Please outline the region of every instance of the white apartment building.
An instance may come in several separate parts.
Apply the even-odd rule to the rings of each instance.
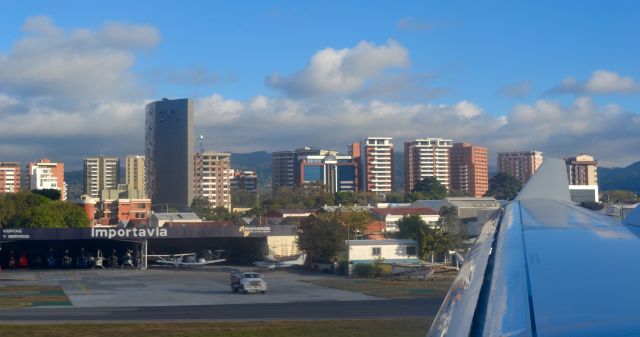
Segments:
[[[231,209],[231,181],[234,176],[230,161],[230,153],[214,152],[206,152],[202,153],[196,153],[194,157],[194,197],[202,198],[206,198],[214,208],[221,206]]]
[[[125,159],[125,182],[130,190],[137,190],[141,192],[146,192],[145,175],[145,156],[141,155],[127,155]]]
[[[116,157],[106,157],[101,155],[97,157],[88,157],[84,159],[84,194],[96,198],[100,197],[100,191],[107,189],[113,189],[117,188],[119,175],[119,159]]]
[[[64,163],[54,163],[47,159],[42,159],[36,163],[32,162],[27,165],[26,177],[25,178],[26,185],[30,190],[39,189],[55,189],[60,191],[61,195],[61,200],[66,200],[67,188],[64,178]]]
[[[434,177],[444,186],[449,190],[450,186],[450,152],[453,145],[453,141],[448,139],[436,138],[425,138],[421,139],[417,139],[413,141],[405,142],[405,191],[408,193],[413,190],[418,181],[426,177]]]
[[[393,146],[391,137],[370,137],[360,142],[360,163],[361,191],[372,192],[382,194],[392,192],[393,184]]]

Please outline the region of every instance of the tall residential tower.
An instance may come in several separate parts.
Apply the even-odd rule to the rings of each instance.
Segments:
[[[369,137],[360,142],[360,171],[361,191],[372,192],[379,194],[383,194],[392,192],[393,186],[393,146],[391,137]],[[358,147],[351,145],[350,150],[352,152]]]
[[[515,177],[524,185],[533,175],[542,163],[543,159],[543,153],[539,151],[523,151],[519,152],[506,152],[498,153],[498,173],[506,173]]]
[[[230,153],[226,152],[206,152],[202,153],[197,153],[194,157],[194,196],[207,199],[213,208],[221,206],[231,210],[231,180],[233,177],[233,172],[230,161]]]
[[[486,147],[478,146],[466,143],[454,143],[451,152],[451,167],[450,171],[451,179],[451,189],[465,193],[472,197],[483,197],[488,190],[488,152]]]
[[[0,193],[11,193],[20,191],[20,183],[21,179],[20,172],[21,171],[20,164],[16,162],[0,162]]]
[[[102,190],[111,188],[116,189],[119,181],[119,159],[116,157],[106,157],[101,155],[97,157],[90,157],[84,158],[84,194],[88,195],[95,198],[99,197]]]
[[[450,150],[453,144],[452,140],[437,138],[424,138],[422,139],[417,139],[413,141],[405,142],[405,192],[408,193],[412,191],[418,181],[426,177],[434,177],[444,186],[449,190],[450,186]]]
[[[141,192],[146,193],[145,181],[145,157],[140,155],[127,155],[125,161],[125,182],[130,190],[137,190]]]

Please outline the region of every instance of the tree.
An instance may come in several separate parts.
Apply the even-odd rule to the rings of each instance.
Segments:
[[[626,190],[608,190],[603,193],[603,200],[606,200],[606,202],[615,203],[634,203],[639,201],[638,196],[634,192]]]
[[[397,224],[398,228],[397,237],[403,239],[410,239],[414,240],[421,245],[425,235],[428,225],[420,216],[415,214],[411,214],[411,215],[403,217]]]
[[[357,193],[356,194],[357,204],[360,205],[368,205],[375,204],[381,201],[381,197],[377,194],[373,192],[370,192],[362,191]]]
[[[242,189],[237,189],[232,192],[231,196],[232,200],[232,205],[235,207],[247,207],[251,208],[257,206],[257,193],[250,192],[246,190]]]
[[[462,222],[459,218],[457,214],[457,210],[455,206],[448,207],[444,206],[440,208],[439,214],[439,218],[437,222],[437,227],[442,229],[451,234],[455,236],[462,237],[464,234],[462,227]]]
[[[522,187],[522,185],[518,179],[506,173],[500,173],[490,179],[489,185],[489,189],[485,195],[486,196],[492,196],[497,199],[506,200],[513,200],[516,196],[519,191]]]
[[[353,192],[348,191],[345,191],[341,192],[337,192],[334,194],[335,202],[336,204],[346,206],[352,206],[356,204],[357,202],[356,194]]]
[[[370,213],[365,211],[348,211],[344,212],[337,212],[335,215],[340,221],[344,226],[346,226],[349,232],[349,238],[355,238],[352,234],[361,233],[366,229],[366,227],[373,219]]]
[[[195,197],[192,202],[191,207],[191,211],[195,213],[199,217],[204,220],[212,220],[213,216],[213,210],[211,205],[208,199],[203,197]]]
[[[233,219],[235,213],[231,213],[226,207],[222,206],[218,206],[213,209],[209,220],[215,221],[219,221],[232,220],[232,217]]]
[[[55,200],[51,200],[39,194],[28,192],[19,192],[8,194],[0,195],[0,226],[10,228],[26,228],[31,227],[44,228],[87,227],[90,225],[90,221],[79,207]]]
[[[470,196],[468,192],[460,191],[452,189],[450,189],[448,193],[448,197],[468,197]]]
[[[344,241],[346,238],[346,228],[338,220],[334,214],[326,213],[314,214],[305,219],[300,225],[299,244],[301,250],[305,251],[308,257],[307,261],[329,263],[337,260],[340,253],[344,248]]]
[[[413,188],[412,192],[417,192],[421,193],[423,198],[429,200],[441,200],[447,197],[447,189],[438,181],[436,177],[424,177],[423,179],[419,180]]]
[[[33,192],[32,193],[41,195],[51,200],[60,200],[61,198],[61,191],[56,189],[35,189],[31,191]]]
[[[445,229],[445,225],[436,225],[436,227],[432,227],[422,220],[419,215],[410,215],[402,218],[398,223],[398,232],[395,237],[406,239],[410,239],[414,240],[418,243],[419,247],[418,257],[423,260],[427,260],[431,256],[437,255],[446,252],[454,247],[456,242],[455,235]]]

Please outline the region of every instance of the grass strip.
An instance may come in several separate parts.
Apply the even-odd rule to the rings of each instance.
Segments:
[[[392,336],[397,337],[413,337],[424,336],[431,323],[431,319],[397,319],[381,320],[342,320],[320,321],[279,321],[239,322],[185,323],[126,323],[92,324],[0,325],[0,336],[25,337],[65,337],[69,336],[100,337],[127,336],[146,337],[242,337],[246,336],[259,337],[380,337]]]

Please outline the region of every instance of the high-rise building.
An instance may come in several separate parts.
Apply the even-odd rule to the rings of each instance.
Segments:
[[[523,184],[524,184],[528,181],[543,162],[543,153],[539,151],[522,151],[518,152],[506,152],[498,153],[498,173],[506,173],[515,177]]]
[[[450,151],[453,145],[452,140],[437,138],[425,138],[421,139],[417,139],[413,141],[405,142],[405,193],[411,192],[419,181],[426,177],[434,177],[444,186],[448,189],[450,188]]]
[[[360,171],[361,187],[360,191],[372,192],[382,194],[392,192],[393,184],[393,146],[391,137],[369,137],[361,141],[360,146],[360,163],[359,167]],[[351,146],[351,152],[355,148]]]
[[[293,151],[278,151],[272,153],[272,189],[274,193],[281,187],[293,187],[294,185],[293,175],[294,153]]]
[[[55,189],[61,191],[61,200],[66,200],[67,196],[67,188],[64,179],[64,163],[53,163],[48,159],[44,158],[36,162],[29,163],[26,168],[26,179],[25,177],[26,186],[29,190],[40,189]]]
[[[569,184],[569,188],[571,200],[578,203],[583,202],[599,202],[599,189],[597,179],[597,161],[591,155],[582,154],[574,157],[566,158],[565,159]]]
[[[451,189],[465,193],[472,197],[483,197],[488,190],[488,152],[486,147],[478,146],[466,143],[454,143],[451,149],[451,163],[450,167],[451,185]]]
[[[582,154],[577,156],[568,158],[565,159],[566,163],[569,182],[570,185],[597,185],[597,161],[591,155]]]
[[[296,185],[302,187],[317,184],[323,186],[327,192],[334,193],[347,191],[358,192],[357,184],[358,180],[357,165],[353,160],[351,156],[329,154],[325,156],[321,155],[310,155],[301,157],[298,165],[299,171],[296,175]]]
[[[231,187],[232,191],[243,190],[253,193],[257,193],[258,183],[258,179],[256,171],[233,170],[233,177],[231,180]]]
[[[128,188],[132,190],[137,190],[146,193],[145,180],[145,157],[141,155],[127,155],[125,161],[125,184],[127,184]]]
[[[156,208],[174,207],[180,210],[188,208],[193,200],[194,166],[194,146],[193,109],[192,102],[187,99],[180,99],[172,100],[165,99],[150,103],[146,107],[145,144],[145,152],[146,186],[147,194]]]
[[[326,150],[310,147],[305,147],[294,150],[272,152],[272,188],[273,192],[277,191],[280,187],[294,188],[296,179],[295,172],[300,158],[310,155],[320,155],[337,154],[337,151]]]
[[[21,171],[20,164],[15,162],[0,162],[0,193],[11,193],[20,191],[20,184],[21,180],[20,171]]]
[[[101,155],[97,157],[90,157],[84,158],[84,194],[95,198],[99,197],[101,190],[117,187],[119,179],[119,159],[116,157],[106,157]]]
[[[205,152],[203,153],[197,153],[194,157],[194,191],[195,197],[206,198],[210,203],[212,207],[217,207],[222,206],[231,209],[231,180],[233,177],[233,173],[230,162],[230,153],[212,152]]]

